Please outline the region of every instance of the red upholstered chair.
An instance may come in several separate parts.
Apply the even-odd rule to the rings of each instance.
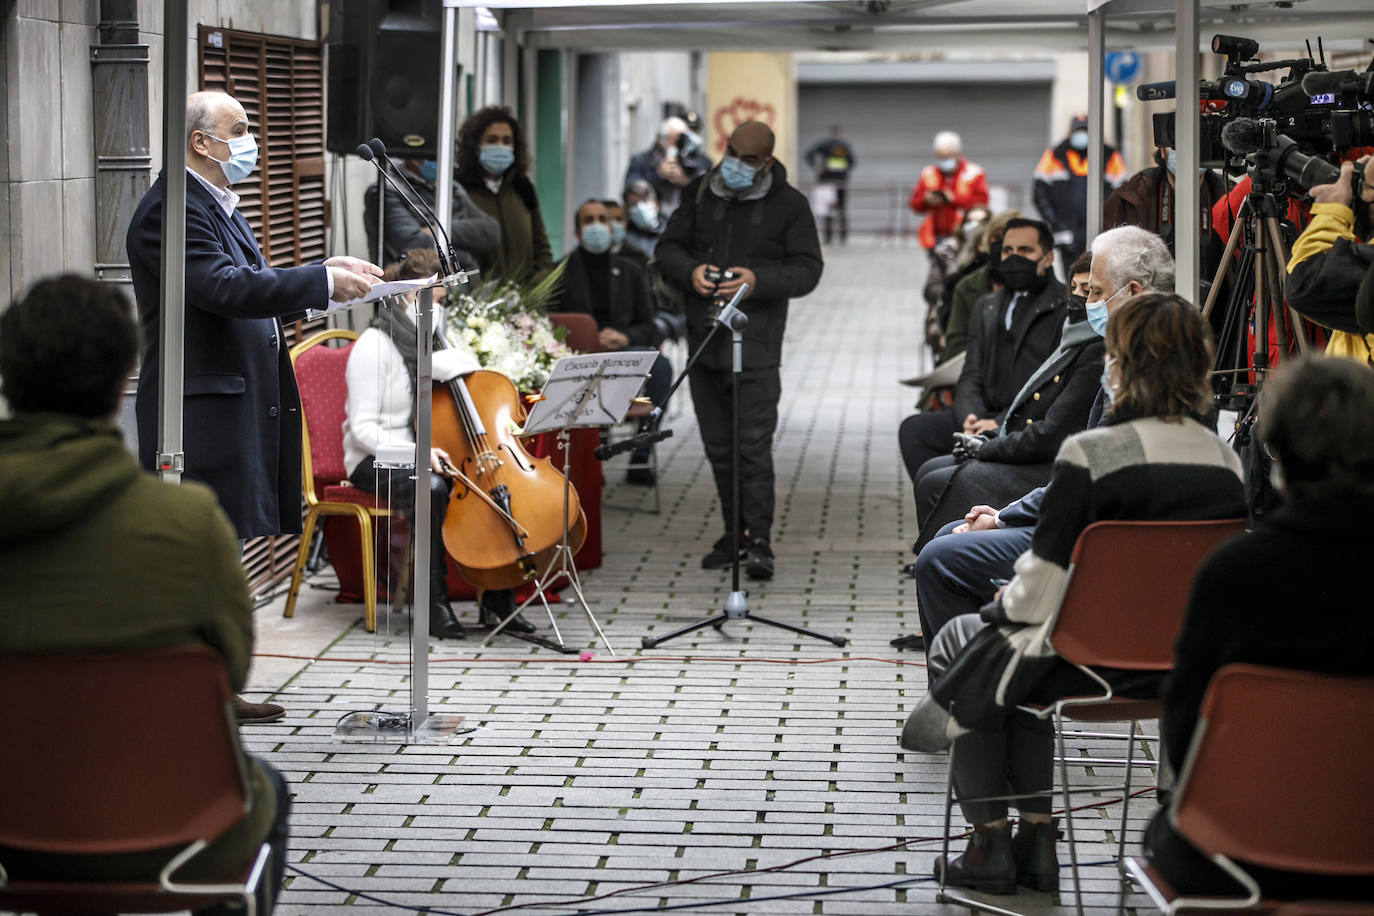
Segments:
[[[349,353],[358,336],[356,332],[338,329],[321,332],[292,347],[289,354],[295,369],[302,405],[302,486],[307,509],[302,537],[283,614],[288,618],[293,615],[314,529],[321,514],[351,517],[357,521],[361,537],[362,571],[366,630],[375,632],[377,592],[374,552],[374,519],[390,515],[384,500],[347,483],[348,470],[344,467],[343,436],[347,390],[345,372]],[[330,340],[343,340],[349,343],[336,347],[322,346]]]
[[[105,856],[166,851],[159,875],[136,881],[24,878],[15,860],[6,863],[0,853],[0,910],[49,913],[166,912],[200,908],[221,900],[240,900],[248,916],[257,911],[253,895],[270,859],[270,846],[262,843],[252,861],[214,883],[188,883],[177,878],[182,865],[243,818],[247,801],[245,764],[230,703],[231,695],[222,657],[206,645],[120,651],[0,654],[0,696],[33,700],[8,703],[0,730],[0,846],[15,854]],[[128,697],[156,697],[158,714],[129,719]]]

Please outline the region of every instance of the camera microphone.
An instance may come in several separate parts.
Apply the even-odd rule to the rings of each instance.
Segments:
[[[1176,98],[1176,81],[1167,81],[1141,84],[1136,87],[1136,96],[1138,100],[1147,101],[1163,100]]]
[[[1224,125],[1221,132],[1221,139],[1224,146],[1233,153],[1242,156],[1257,152],[1265,147],[1265,133],[1263,125],[1254,119],[1239,118]]]
[[[1346,70],[1342,71],[1319,71],[1307,73],[1302,77],[1301,85],[1302,91],[1310,96],[1322,95],[1330,93],[1354,93],[1366,99],[1374,95],[1374,71],[1363,71]]]

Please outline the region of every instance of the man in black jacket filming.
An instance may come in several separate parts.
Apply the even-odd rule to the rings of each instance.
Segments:
[[[750,320],[744,332],[740,384],[741,541],[734,541],[731,414],[731,339],[727,328],[715,334],[689,376],[701,437],[717,483],[725,532],[702,561],[703,568],[720,570],[740,554],[751,579],[770,579],[773,574],[771,532],[774,510],[773,434],[777,424],[780,389],[780,359],[789,298],[809,294],[819,282],[823,266],[816,227],[806,197],[787,183],[786,169],[773,157],[774,134],[765,124],[748,121],[732,132],[723,162],[687,187],[657,246],[655,255],[667,280],[685,291],[689,344],[698,349],[709,334],[717,302],[730,299],[747,282],[749,290],[739,306]]]

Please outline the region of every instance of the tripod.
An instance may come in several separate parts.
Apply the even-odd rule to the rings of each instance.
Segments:
[[[1271,321],[1280,353],[1287,351],[1286,326],[1291,324],[1299,351],[1306,354],[1310,346],[1298,321],[1286,304],[1283,292],[1287,255],[1279,224],[1281,186],[1251,169],[1252,192],[1243,200],[1203,309],[1203,318],[1209,319],[1225,280],[1232,270],[1237,272],[1219,331],[1213,375],[1217,378],[1232,376],[1233,380],[1225,389],[1231,405],[1243,408],[1249,420],[1268,374]],[[1243,364],[1251,299],[1253,303],[1254,344],[1249,368]],[[1242,381],[1243,375],[1253,370],[1254,385]],[[1238,263],[1234,257],[1238,248],[1242,249]]]
[[[742,370],[742,350],[743,332],[749,318],[736,306],[748,290],[748,284],[743,284],[740,290],[730,302],[723,305],[713,318],[713,326],[669,392],[668,397],[680,386],[697,359],[709,344],[716,331],[725,326],[730,327],[732,343],[732,377],[731,400],[732,422],[732,501],[733,507],[732,539],[737,548],[732,551],[732,588],[722,612],[687,625],[658,638],[642,637],[642,648],[653,648],[667,641],[710,625],[719,631],[726,621],[750,620],[806,636],[824,640],[841,647],[847,644],[847,638],[828,635],[795,625],[750,613],[747,601],[747,592],[740,587],[740,555],[737,545],[741,542],[742,498],[740,476],[740,456],[741,452],[739,395]]]

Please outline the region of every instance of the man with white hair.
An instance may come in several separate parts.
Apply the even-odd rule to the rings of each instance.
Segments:
[[[682,188],[711,169],[711,163],[705,152],[701,137],[691,130],[681,117],[668,117],[662,124],[654,145],[633,157],[628,166],[623,186],[628,187],[636,181],[647,181],[653,188],[657,196],[660,215],[665,221],[678,206]]]
[[[381,268],[353,257],[332,257],[316,265],[270,268],[230,186],[249,177],[257,164],[257,148],[244,107],[223,92],[196,92],[186,99],[186,152],[184,367],[184,478],[209,485],[240,538],[301,531],[301,415],[299,395],[283,334],[282,318],[362,296],[381,276]],[[160,177],[137,205],[125,241],[142,331],[142,356],[136,403],[140,462],[149,472],[158,470],[162,218],[166,175]],[[282,718],[281,706],[235,702],[240,721],[264,722]]]
[[[899,648],[919,648],[928,643],[946,622],[964,613],[976,613],[997,591],[991,580],[1012,578],[1014,561],[1029,548],[1046,487],[1039,487],[999,510],[987,505],[974,505],[962,521],[947,524],[918,554],[915,572],[918,608],[923,634],[898,638]],[[1125,226],[1103,232],[1092,241],[1087,320],[1100,337],[1105,335],[1109,315],[1135,296],[1151,292],[1173,292],[1176,266],[1160,236],[1139,227]],[[1088,417],[1089,430],[1105,422],[1110,408],[1105,391],[1099,392]]]
[[[986,206],[988,202],[986,175],[981,167],[963,157],[962,142],[958,134],[950,131],[941,131],[934,138],[933,149],[936,161],[923,169],[911,195],[909,205],[913,211],[926,217],[917,235],[922,245],[929,253],[941,239],[951,235],[956,231],[964,210],[974,206]]]

